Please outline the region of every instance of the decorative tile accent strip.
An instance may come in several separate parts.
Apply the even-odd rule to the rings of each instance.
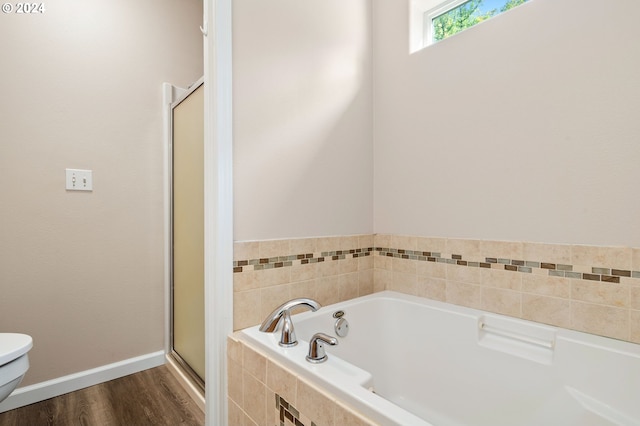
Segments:
[[[549,276],[553,276],[604,282],[611,283],[620,283],[620,277],[640,279],[640,271],[633,271],[602,267],[589,267],[592,273],[582,272],[574,272],[575,265],[559,264],[528,260],[485,257],[485,262],[472,261],[464,259],[462,255],[452,254],[445,256],[440,252],[422,251],[383,247],[367,247],[347,250],[325,251],[318,253],[306,253],[237,261],[233,261],[233,273],[240,273],[252,267],[250,270],[261,270],[332,261],[369,256],[375,251],[381,256],[412,260],[444,263],[469,267],[489,268],[524,273],[533,273],[535,269],[547,270]]]
[[[287,267],[290,267],[294,265],[319,263],[320,262],[342,260],[349,258],[357,258],[366,256],[370,256],[374,249],[372,246],[367,248],[361,248],[346,250],[328,251],[317,253],[309,253],[280,256],[276,257],[234,261],[233,264],[233,273],[239,273],[245,271],[245,268],[253,266],[253,270],[260,270]]]
[[[440,253],[399,249],[382,247],[374,247],[380,256],[431,262],[437,262],[469,267],[489,268],[524,273],[533,273],[534,269],[547,270],[549,276],[553,276],[611,283],[620,283],[620,277],[635,278],[640,278],[640,271],[619,270],[614,268],[590,267],[591,273],[573,271],[579,268],[575,265],[557,264],[545,262],[486,257],[484,262],[465,261],[461,255],[452,254],[445,257]]]
[[[314,422],[310,420],[303,415],[292,405],[276,393],[275,396],[275,426],[317,426]]]

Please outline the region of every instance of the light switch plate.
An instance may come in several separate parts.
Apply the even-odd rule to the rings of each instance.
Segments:
[[[92,170],[70,169],[66,169],[66,189],[72,191],[92,191]]]

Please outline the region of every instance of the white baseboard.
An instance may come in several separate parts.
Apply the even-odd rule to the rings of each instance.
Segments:
[[[156,352],[136,357],[58,378],[16,389],[7,399],[0,404],[0,413],[31,404],[111,380],[165,364],[165,351]]]

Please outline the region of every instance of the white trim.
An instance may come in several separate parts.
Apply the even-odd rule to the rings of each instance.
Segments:
[[[432,34],[431,25],[425,25],[425,14],[429,14],[430,17],[436,17],[469,0],[410,0],[410,9],[409,14],[410,26],[409,24],[410,32],[409,37],[410,53],[416,52],[432,44]]]
[[[437,7],[444,1],[442,0],[410,0],[409,11],[409,31],[410,29],[409,37],[410,53],[416,52],[427,46],[423,39],[424,31],[424,13]]]
[[[165,351],[158,351],[99,367],[16,389],[7,399],[0,404],[0,413],[31,404],[91,386],[165,364]]]
[[[226,338],[232,330],[233,306],[233,275],[232,271],[233,253],[232,138],[232,0],[205,0],[204,5],[204,28],[210,29],[204,37],[205,118],[204,186],[205,202],[205,325],[206,401],[205,424],[209,426],[224,426],[228,424],[227,405]]]
[[[435,7],[427,11],[423,11],[422,15],[423,37],[423,47],[433,44],[433,27],[432,23],[434,19],[462,5],[471,0],[446,0]]]

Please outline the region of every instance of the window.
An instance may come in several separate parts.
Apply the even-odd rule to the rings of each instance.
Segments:
[[[490,18],[524,3],[530,0],[448,0],[444,1],[438,0],[412,0],[411,5],[411,52],[414,52],[473,26]]]

